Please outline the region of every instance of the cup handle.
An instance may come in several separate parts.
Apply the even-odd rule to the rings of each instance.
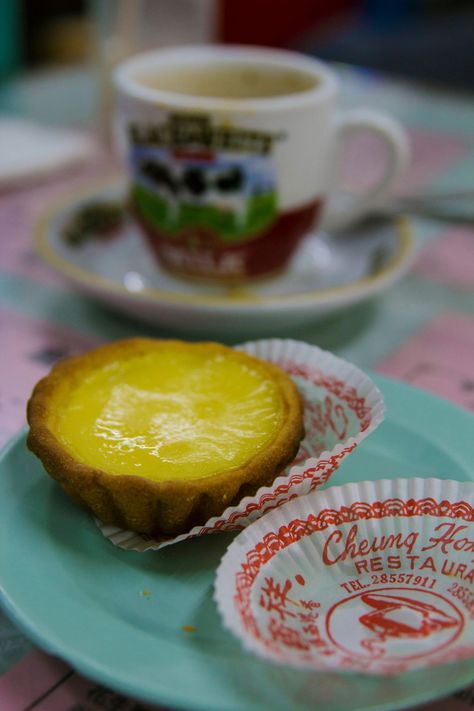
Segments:
[[[326,229],[342,229],[357,221],[386,199],[406,167],[409,159],[409,148],[408,137],[402,125],[395,119],[383,113],[369,109],[356,109],[345,112],[337,121],[335,140],[335,155],[333,163],[335,168],[330,185],[328,200],[322,218],[322,227]],[[342,191],[338,184],[345,139],[348,135],[361,130],[368,130],[380,137],[388,148],[388,153],[384,173],[377,182],[365,191],[358,193]]]

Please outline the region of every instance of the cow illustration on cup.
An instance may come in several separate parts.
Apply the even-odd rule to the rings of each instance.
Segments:
[[[236,156],[221,154],[166,149],[153,149],[147,151],[139,150],[135,159],[135,182],[133,190],[135,198],[142,204],[146,202],[149,208],[148,215],[155,227],[162,230],[171,237],[178,234],[192,225],[208,230],[215,240],[223,240],[226,244],[239,243],[270,224],[276,215],[277,205],[276,188],[272,169],[271,158]]]
[[[243,163],[230,162],[199,158],[193,160],[192,155],[184,159],[170,151],[167,156],[147,157],[140,161],[137,173],[137,181],[150,190],[166,203],[165,222],[178,229],[187,206],[203,210],[203,221],[204,225],[207,215],[204,211],[211,209],[229,218],[228,223],[235,225],[235,231],[245,230],[249,204],[249,198],[263,190],[265,181],[263,176],[249,176],[248,171]],[[271,219],[271,210],[267,216]]]

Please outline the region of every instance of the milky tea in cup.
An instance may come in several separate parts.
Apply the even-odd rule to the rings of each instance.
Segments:
[[[354,198],[346,212],[332,215],[333,221],[347,224],[388,193],[404,162],[407,146],[403,131],[394,120],[373,111],[347,112],[342,120],[334,111],[339,87],[333,73],[320,62],[296,53],[259,48],[204,46],[162,50],[132,57],[117,68],[114,78],[117,92],[116,133],[120,149],[126,160],[131,208],[161,266],[180,276],[230,283],[276,274],[285,268],[304,236],[318,225],[327,196],[333,189],[338,144],[344,131],[361,128],[376,131],[390,147],[386,168],[378,184]]]

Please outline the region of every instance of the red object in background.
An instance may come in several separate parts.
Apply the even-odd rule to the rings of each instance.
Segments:
[[[220,0],[218,9],[217,40],[224,43],[234,43],[273,46],[287,46],[301,34],[333,20],[339,15],[358,4],[355,0],[327,0],[323,2],[316,0]]]

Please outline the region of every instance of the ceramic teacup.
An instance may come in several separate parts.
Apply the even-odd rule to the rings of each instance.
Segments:
[[[306,232],[321,225],[344,226],[362,216],[387,196],[407,161],[407,139],[401,126],[392,118],[373,110],[337,111],[339,87],[335,74],[322,62],[293,52],[249,47],[200,46],[166,49],[131,57],[116,69],[114,79],[117,93],[116,136],[127,166],[132,209],[162,267],[181,276],[224,282],[235,282],[274,275],[285,268]],[[343,201],[344,209],[332,207],[337,191],[337,169],[345,134],[360,129],[376,132],[389,148],[381,178],[370,188]]]

